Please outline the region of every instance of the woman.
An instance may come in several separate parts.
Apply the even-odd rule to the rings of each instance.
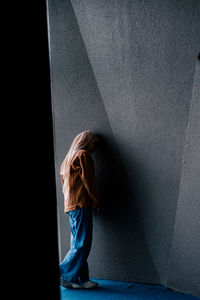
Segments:
[[[94,210],[98,215],[100,204],[99,198],[95,183],[95,173],[94,166],[91,155],[100,139],[95,134],[87,130],[79,134],[75,137],[67,154],[61,166],[60,172],[63,189],[64,199],[64,211],[68,214],[71,233],[70,249],[69,251],[60,265],[60,282],[64,287],[71,288],[92,288],[97,286],[98,284],[89,280],[89,272],[87,260],[89,255],[92,243],[93,220],[92,219]]]

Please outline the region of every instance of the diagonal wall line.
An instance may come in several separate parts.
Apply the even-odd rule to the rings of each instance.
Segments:
[[[171,242],[171,246],[170,248],[168,261],[167,270],[167,277],[166,284],[168,283],[170,267],[171,256],[172,254],[174,241],[174,237],[176,222],[177,214],[177,210],[180,196],[180,192],[182,184],[184,159],[185,155],[187,139],[190,127],[192,110],[192,102],[194,85],[195,77],[196,66],[198,62],[198,60],[196,64],[195,65],[194,63],[193,85],[192,83],[190,102],[190,107],[188,115],[188,121],[187,127],[185,131],[185,141],[183,146],[183,150],[181,168],[179,185],[178,198],[177,196],[176,210],[174,218],[173,230]]]
[[[90,65],[95,82],[101,99],[105,112],[107,117],[108,123],[109,123],[112,134],[113,140],[116,146],[117,146],[117,144],[115,136],[111,123],[109,119],[108,113],[106,108],[106,104],[105,106],[102,95],[100,91],[100,89],[98,85],[93,67],[88,54],[86,45],[83,37],[81,31],[78,21],[76,16],[75,11],[73,7],[72,0],[70,0],[71,2],[71,4],[77,24],[84,47],[87,55],[88,61]],[[141,225],[139,221],[138,222],[139,229],[142,234],[142,236],[145,237],[145,235]],[[146,249],[148,249],[147,243],[145,238],[144,238],[144,242],[146,246]],[[121,158],[120,160],[123,165],[123,159]],[[155,269],[157,270],[156,266],[157,265],[153,264]],[[120,157],[120,152],[118,152],[118,156]],[[151,258],[152,262],[153,262],[152,256]],[[160,281],[160,278],[159,279]]]
[[[77,26],[79,30],[80,36],[82,40],[85,50],[85,53],[86,51],[88,61],[91,68],[92,74],[94,78],[95,83],[103,105],[107,118],[108,122],[109,123],[113,138],[115,142],[116,142],[116,141],[112,127],[109,119],[107,110],[103,100],[103,98],[99,88],[98,83],[96,79],[92,64],[91,64],[85,43],[84,39],[83,38],[79,24],[76,16],[75,11],[73,7],[72,0],[69,1],[71,1],[71,5],[74,15],[75,21],[76,19]]]
[[[73,3],[72,5],[73,0],[69,0],[71,1],[71,4],[77,24],[81,38],[84,45],[85,50],[87,55],[88,61],[90,65],[95,82],[101,99],[103,106],[104,107],[108,122],[109,123],[112,134],[112,135],[115,145],[117,145],[117,144],[113,128],[112,127],[111,123],[109,119],[109,115],[107,111],[106,106],[104,103],[102,95],[100,91],[100,89],[98,83],[96,79],[95,73],[91,62],[88,54],[86,45],[81,31],[77,16],[76,15],[75,10],[73,7]],[[138,219],[138,224],[140,232],[141,232],[144,239],[143,239],[146,246],[146,249],[148,249],[147,242],[145,238],[145,235],[141,225]],[[152,262],[157,272],[157,270],[156,266],[153,262],[152,256],[151,258]],[[123,159],[121,158],[120,160],[123,166]],[[119,158],[120,156],[120,151],[118,154]],[[159,279],[160,281],[160,278]]]

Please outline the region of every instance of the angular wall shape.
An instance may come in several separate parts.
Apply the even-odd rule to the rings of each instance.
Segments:
[[[93,154],[96,170],[97,183],[104,206],[100,216],[94,218],[94,236],[92,250],[89,257],[90,277],[167,284],[168,276],[168,266],[182,170],[182,160],[191,101],[196,58],[200,41],[199,1],[180,1],[168,0],[161,3],[159,0],[150,1],[128,0],[123,1],[59,0],[48,0],[49,24],[49,40],[51,56],[52,90],[57,181],[57,193],[59,217],[61,259],[69,248],[69,232],[67,215],[63,214],[63,200],[59,172],[60,165],[75,135],[87,128],[104,136],[102,146]],[[168,282],[174,286],[177,278],[170,275],[173,280]],[[169,270],[173,273],[173,256]]]
[[[72,3],[87,51],[99,88],[115,138],[119,146],[125,165],[131,191],[129,202],[130,208],[134,203],[139,218],[140,224],[145,236],[149,250],[160,278],[161,283],[167,283],[167,267],[170,250],[178,196],[181,172],[183,148],[189,113],[195,65],[199,42],[199,15],[200,11],[198,1],[193,1],[192,5],[186,1],[109,1],[73,0]],[[127,280],[132,276],[127,273]]]
[[[60,232],[60,255],[62,259],[69,248],[69,239],[68,216],[64,212],[64,207],[60,176],[60,166],[75,136],[84,130],[90,129],[96,132],[101,131],[101,133],[112,140],[112,132],[96,83],[83,43],[70,1],[48,1],[49,27],[49,36],[51,63],[52,94],[53,110],[54,134],[56,165],[57,193]]]
[[[56,164],[57,192],[59,218],[60,248],[60,256],[62,259],[69,249],[70,236],[68,222],[68,217],[63,211],[63,196],[61,187],[59,171],[61,163],[75,135],[84,130],[87,129],[100,133],[103,137],[102,145],[94,155],[94,159],[96,167],[96,177],[102,200],[104,203],[104,209],[99,217],[94,219],[94,237],[92,250],[89,257],[90,272],[91,276],[95,277],[115,279],[127,279],[127,273],[129,278],[138,281],[159,281],[159,279],[138,223],[136,210],[130,211],[127,203],[131,198],[129,191],[127,176],[124,169],[118,145],[116,144],[98,88],[76,20],[71,6],[70,1],[48,1],[49,15],[49,23],[51,58],[52,93],[53,105]],[[122,198],[125,203],[125,205],[122,204]]]
[[[169,273],[168,276],[168,285],[171,287],[188,292],[192,291],[195,295],[200,296],[200,61],[197,61],[193,90],[193,94],[191,104],[189,120],[186,139],[183,159],[182,172],[179,196],[177,207],[176,218],[171,252]]]

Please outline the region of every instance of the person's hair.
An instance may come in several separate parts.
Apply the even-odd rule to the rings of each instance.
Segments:
[[[61,165],[60,172],[61,175],[64,175],[65,179],[67,182],[68,183],[70,168],[73,161],[73,159],[78,151],[82,149],[83,150],[87,150],[88,145],[97,141],[98,141],[98,137],[92,132],[88,130],[86,130],[77,135],[74,139],[64,160]]]

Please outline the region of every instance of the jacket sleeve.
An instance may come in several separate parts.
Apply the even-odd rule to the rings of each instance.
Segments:
[[[93,202],[93,207],[96,208],[100,206],[100,202],[98,193],[96,188],[95,181],[95,173],[94,166],[90,153],[86,152],[83,152],[80,156],[80,165],[81,167],[80,176],[87,191],[89,195]]]

